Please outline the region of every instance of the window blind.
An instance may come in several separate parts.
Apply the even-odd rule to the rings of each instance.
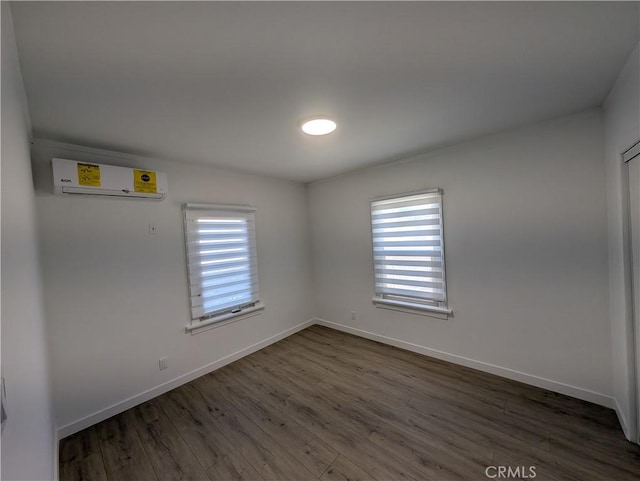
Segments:
[[[192,320],[203,320],[238,312],[259,302],[255,226],[255,212],[253,208],[199,204],[186,204],[184,209],[186,249],[191,310]]]
[[[371,215],[375,278],[375,292],[377,298],[395,300],[407,303],[446,307],[446,293],[442,213],[442,196],[439,190],[371,201]]]

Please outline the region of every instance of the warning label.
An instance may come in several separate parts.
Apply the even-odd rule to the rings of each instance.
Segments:
[[[100,166],[98,165],[82,163],[78,163],[77,168],[78,184],[84,186],[90,186],[101,187],[101,179]]]
[[[147,171],[134,169],[134,191],[142,193],[157,193],[157,189],[156,172],[151,171]]]

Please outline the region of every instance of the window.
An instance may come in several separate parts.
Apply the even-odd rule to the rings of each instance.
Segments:
[[[264,307],[259,298],[255,227],[255,209],[241,206],[224,206],[204,204],[184,204],[185,236],[192,323],[188,330],[229,319]]]
[[[439,312],[447,314],[451,313],[447,306],[444,254],[442,204],[442,193],[440,189],[426,191],[388,198],[378,199],[371,202],[371,213],[375,283],[375,303],[391,305],[405,308]]]

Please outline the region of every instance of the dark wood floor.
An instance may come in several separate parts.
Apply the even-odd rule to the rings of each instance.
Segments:
[[[316,325],[217,371],[63,440],[60,446],[60,481],[85,480],[135,481],[170,480],[326,480],[488,480],[484,470],[495,477],[499,465],[518,469],[523,479],[591,481],[640,480],[640,447],[625,441],[613,410],[505,379],[373,342]]]

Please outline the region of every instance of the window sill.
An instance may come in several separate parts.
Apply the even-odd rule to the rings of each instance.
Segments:
[[[415,304],[408,302],[398,301],[375,297],[372,300],[376,307],[386,309],[426,316],[434,317],[440,319],[447,319],[453,316],[453,311],[448,308]]]
[[[258,315],[266,306],[261,302],[257,302],[254,306],[246,308],[237,313],[230,313],[208,319],[207,320],[187,325],[185,329],[186,333],[195,334],[226,325],[251,317]]]

